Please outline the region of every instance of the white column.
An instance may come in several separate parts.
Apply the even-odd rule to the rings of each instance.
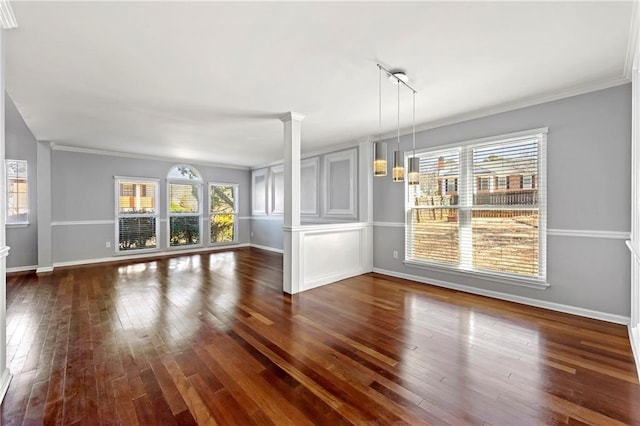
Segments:
[[[359,143],[358,149],[359,153],[358,178],[359,185],[358,188],[358,205],[359,221],[367,223],[365,234],[366,241],[364,243],[365,250],[363,262],[364,268],[367,272],[373,271],[373,174],[370,167],[373,163],[373,138],[369,137]]]
[[[304,115],[292,112],[288,112],[279,118],[284,123],[284,213],[283,236],[284,255],[283,274],[283,291],[289,294],[299,293],[302,280],[301,273],[301,264],[302,258],[301,254],[300,227],[300,161],[301,125]]]
[[[640,56],[640,16],[638,8],[638,3],[634,2],[633,8],[631,38],[630,43],[633,47],[631,51],[633,61],[627,56],[627,65],[631,62],[631,66],[626,71],[626,75],[632,79],[632,114],[631,118],[632,134],[631,149],[631,240],[626,242],[631,252],[631,282],[629,335],[638,373],[640,377],[640,192],[640,80],[639,64]]]
[[[0,25],[3,30],[0,30],[0,177],[0,225],[0,402],[2,401],[8,389],[12,377],[7,367],[6,354],[6,258],[9,252],[9,247],[6,246],[6,183],[4,178],[5,174],[5,95],[5,61],[4,30],[15,28],[17,25],[10,5],[8,1],[0,2]]]

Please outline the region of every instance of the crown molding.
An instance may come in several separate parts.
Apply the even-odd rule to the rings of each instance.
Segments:
[[[180,159],[169,157],[157,156],[114,151],[85,148],[71,146],[61,145],[54,142],[50,142],[51,149],[55,151],[61,151],[81,153],[95,155],[109,156],[136,159],[159,161],[174,163],[178,162],[204,166],[225,168],[229,169],[250,170],[250,167],[225,164],[185,159]]]
[[[415,129],[416,133],[423,131],[494,115],[519,109],[533,106],[597,91],[630,83],[631,81],[623,75],[617,77],[604,79],[580,85],[574,86],[548,93],[525,98],[512,102],[505,103],[464,113],[441,119],[432,121],[417,125]],[[382,134],[382,140],[389,139],[397,137],[397,130]],[[405,128],[400,131],[401,136],[412,134],[413,128]]]
[[[12,29],[18,26],[16,19],[9,0],[0,0],[0,26],[4,29]]]
[[[633,70],[638,68],[639,53],[638,49],[639,49],[638,43],[640,28],[640,8],[637,0],[634,0],[629,31],[629,38],[624,69],[624,74],[626,78],[630,80],[632,75]]]

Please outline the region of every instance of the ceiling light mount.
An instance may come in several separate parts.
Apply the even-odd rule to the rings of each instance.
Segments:
[[[392,70],[389,76],[389,79],[395,84],[400,84],[400,82],[404,83],[406,84],[409,80],[408,76],[406,75],[404,71],[396,70]]]
[[[377,64],[378,68],[386,73],[391,81],[395,84],[402,84],[412,91],[414,93],[418,93],[412,86],[408,84],[409,79],[405,72],[400,69],[396,69],[390,70],[379,64]]]

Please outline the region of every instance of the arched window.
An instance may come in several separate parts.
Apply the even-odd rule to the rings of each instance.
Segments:
[[[168,225],[169,247],[193,246],[202,244],[202,191],[203,181],[198,171],[191,166],[182,164],[171,168],[167,174],[168,202]]]

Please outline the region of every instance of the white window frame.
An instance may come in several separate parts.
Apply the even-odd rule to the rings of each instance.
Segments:
[[[478,178],[479,186],[477,189],[480,191],[490,191],[491,187],[491,178],[487,176],[479,176]],[[483,187],[486,186],[486,188]]]
[[[459,254],[460,258],[459,265],[454,266],[422,260],[412,259],[411,239],[413,234],[411,218],[413,207],[410,200],[411,189],[405,181],[405,258],[402,264],[427,269],[440,270],[457,274],[496,282],[540,289],[548,288],[546,255],[547,247],[547,209],[546,176],[547,171],[546,158],[546,147],[548,128],[541,128],[432,147],[427,149],[415,150],[416,154],[430,153],[436,156],[439,151],[460,149],[460,167],[458,185],[459,205],[454,207],[458,209],[460,220],[458,227],[460,245],[471,244],[471,214],[464,214],[463,210],[471,211],[473,207],[473,148],[500,143],[514,142],[520,140],[537,138],[538,142],[538,171],[537,175],[538,205],[538,250],[539,272],[537,277],[529,277],[513,274],[472,269],[472,261],[469,250],[461,250]],[[404,154],[407,159],[410,154]]]
[[[115,222],[114,248],[116,254],[121,255],[126,254],[143,253],[156,252],[161,251],[160,246],[160,200],[159,196],[160,192],[160,180],[155,178],[130,177],[124,176],[114,176],[114,200]],[[121,217],[131,218],[142,217],[151,217],[155,218],[155,224],[156,248],[149,248],[130,250],[120,250],[119,221]],[[124,182],[139,183],[155,183],[155,189],[154,194],[156,206],[154,214],[121,214],[119,208],[120,184]]]
[[[15,227],[15,228],[24,227],[28,226],[30,223],[29,219],[30,215],[30,209],[29,196],[31,191],[29,179],[29,170],[28,161],[24,160],[9,159],[5,159],[5,195],[7,201],[5,207],[5,226],[10,228]],[[10,163],[24,163],[27,171],[27,215],[26,220],[18,220],[9,222],[9,202],[8,204],[9,196],[9,182],[8,171],[9,169],[8,164]]]
[[[509,189],[509,177],[507,176],[497,176],[497,189],[500,190],[505,190]]]
[[[174,169],[180,167],[186,167],[194,171],[198,174],[198,179],[189,179],[171,178],[167,177],[166,182],[166,205],[167,209],[166,228],[166,241],[168,250],[180,250],[203,247],[204,243],[203,230],[204,230],[203,221],[204,212],[203,193],[203,183],[202,174],[194,167],[188,164],[176,164],[169,169],[169,173]],[[200,240],[198,244],[191,244],[176,246],[171,246],[171,233],[170,229],[171,217],[198,217]],[[170,202],[170,190],[172,184],[192,185],[197,186],[198,192],[198,207],[199,213],[171,213]]]
[[[238,224],[239,201],[238,197],[239,193],[239,184],[234,183],[208,182],[208,190],[207,194],[208,202],[207,221],[209,225],[208,229],[209,246],[218,246],[236,244],[238,243],[238,233],[239,229]],[[223,242],[216,242],[212,241],[210,228],[211,224],[211,217],[214,213],[212,212],[211,193],[211,189],[215,186],[228,186],[233,187],[234,201],[234,209],[232,213],[234,218],[233,223],[233,241]]]
[[[520,189],[535,189],[533,183],[533,175],[523,175],[522,178],[522,188]],[[526,181],[527,179],[528,177],[528,182]]]

